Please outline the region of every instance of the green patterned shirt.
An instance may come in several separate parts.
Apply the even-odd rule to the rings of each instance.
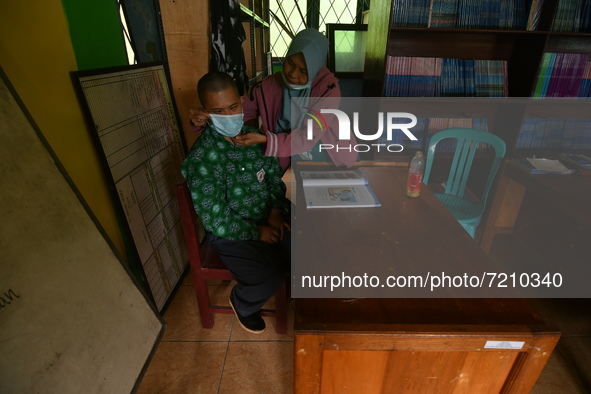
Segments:
[[[285,196],[286,189],[282,179],[282,171],[275,157],[265,157],[260,144],[249,146],[234,145],[209,126],[194,144],[183,163],[181,169],[182,174],[187,182],[195,209],[201,220],[205,229],[220,237],[233,240],[259,240],[257,225],[266,219],[272,208],[280,209],[285,215],[288,211],[290,203]],[[242,133],[257,132],[257,129],[243,125]]]

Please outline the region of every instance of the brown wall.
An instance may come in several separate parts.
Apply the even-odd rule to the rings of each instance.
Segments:
[[[209,2],[205,0],[160,0],[160,5],[165,38],[166,48],[176,104],[188,149],[198,137],[191,129],[189,121],[189,108],[199,106],[196,92],[196,85],[199,78],[208,72],[209,62],[209,43],[210,39]]]

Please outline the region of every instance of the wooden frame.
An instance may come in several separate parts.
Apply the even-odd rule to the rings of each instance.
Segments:
[[[329,50],[327,63],[327,67],[333,72],[335,76],[339,77],[348,78],[362,78],[364,73],[363,70],[356,72],[340,72],[336,70],[335,57],[335,31],[357,31],[366,32],[368,26],[363,24],[326,24],[327,32],[327,36],[330,42],[329,46]],[[365,57],[365,54],[362,55]]]

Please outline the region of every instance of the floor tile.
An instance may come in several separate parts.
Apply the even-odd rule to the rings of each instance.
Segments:
[[[191,393],[256,394],[265,393],[280,394],[293,392],[293,307],[288,308],[288,335],[278,335],[275,331],[275,319],[266,317],[267,331],[260,335],[253,335],[243,330],[233,315],[214,314],[215,324],[214,329],[202,329],[190,271],[184,278],[164,316],[168,327],[138,391],[139,394],[164,393]],[[536,394],[579,394],[591,392],[591,307],[590,300],[532,299],[531,303],[549,325],[554,326],[562,332],[562,337],[532,392]],[[208,286],[213,302],[220,305],[228,305],[229,293],[236,282],[222,281],[211,281]],[[505,263],[525,259],[512,245],[504,250]],[[274,308],[274,300],[264,306],[270,309]]]
[[[576,375],[571,372],[569,364],[558,352],[554,351],[530,394],[584,394],[586,393],[580,380]]]
[[[591,336],[584,336],[579,337],[575,336],[562,337],[559,342],[555,351],[556,351],[566,360],[570,362],[570,370],[580,378],[587,393],[591,393]]]
[[[217,393],[228,343],[224,342],[161,342],[152,360],[137,392],[139,394],[172,394],[189,393],[193,394],[206,393]]]
[[[182,279],[181,284],[181,286],[193,286],[193,278],[191,273],[190,268],[189,268],[185,275]]]
[[[230,342],[226,359],[223,376],[219,393],[224,394],[288,394],[293,392],[293,343],[289,342]]]
[[[182,280],[181,283],[182,286],[193,286],[193,282],[194,283],[192,274],[189,268]],[[216,280],[209,280],[207,281],[208,285],[217,285],[228,281]]]
[[[591,336],[591,299],[531,299],[530,302],[548,324],[554,326],[560,330],[563,336],[576,335],[582,335]]]
[[[202,328],[195,292],[192,286],[180,286],[175,296],[164,315],[164,320],[168,324],[163,337],[163,341],[228,341],[230,336],[234,316],[230,314],[214,314],[214,329],[208,329]],[[210,293],[213,302],[226,305],[229,294],[229,287],[224,287],[212,286]]]

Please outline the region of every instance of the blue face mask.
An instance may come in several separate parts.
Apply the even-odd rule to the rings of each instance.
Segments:
[[[240,114],[226,115],[210,114],[210,119],[212,123],[212,127],[220,134],[226,137],[235,137],[240,133],[244,123],[243,119],[244,113],[238,113]]]
[[[308,78],[308,82],[304,85],[298,85],[290,84],[287,80],[282,71],[281,73],[281,77],[282,75],[283,82],[287,88],[294,90],[302,90],[310,87],[311,85],[311,83],[309,79]]]

